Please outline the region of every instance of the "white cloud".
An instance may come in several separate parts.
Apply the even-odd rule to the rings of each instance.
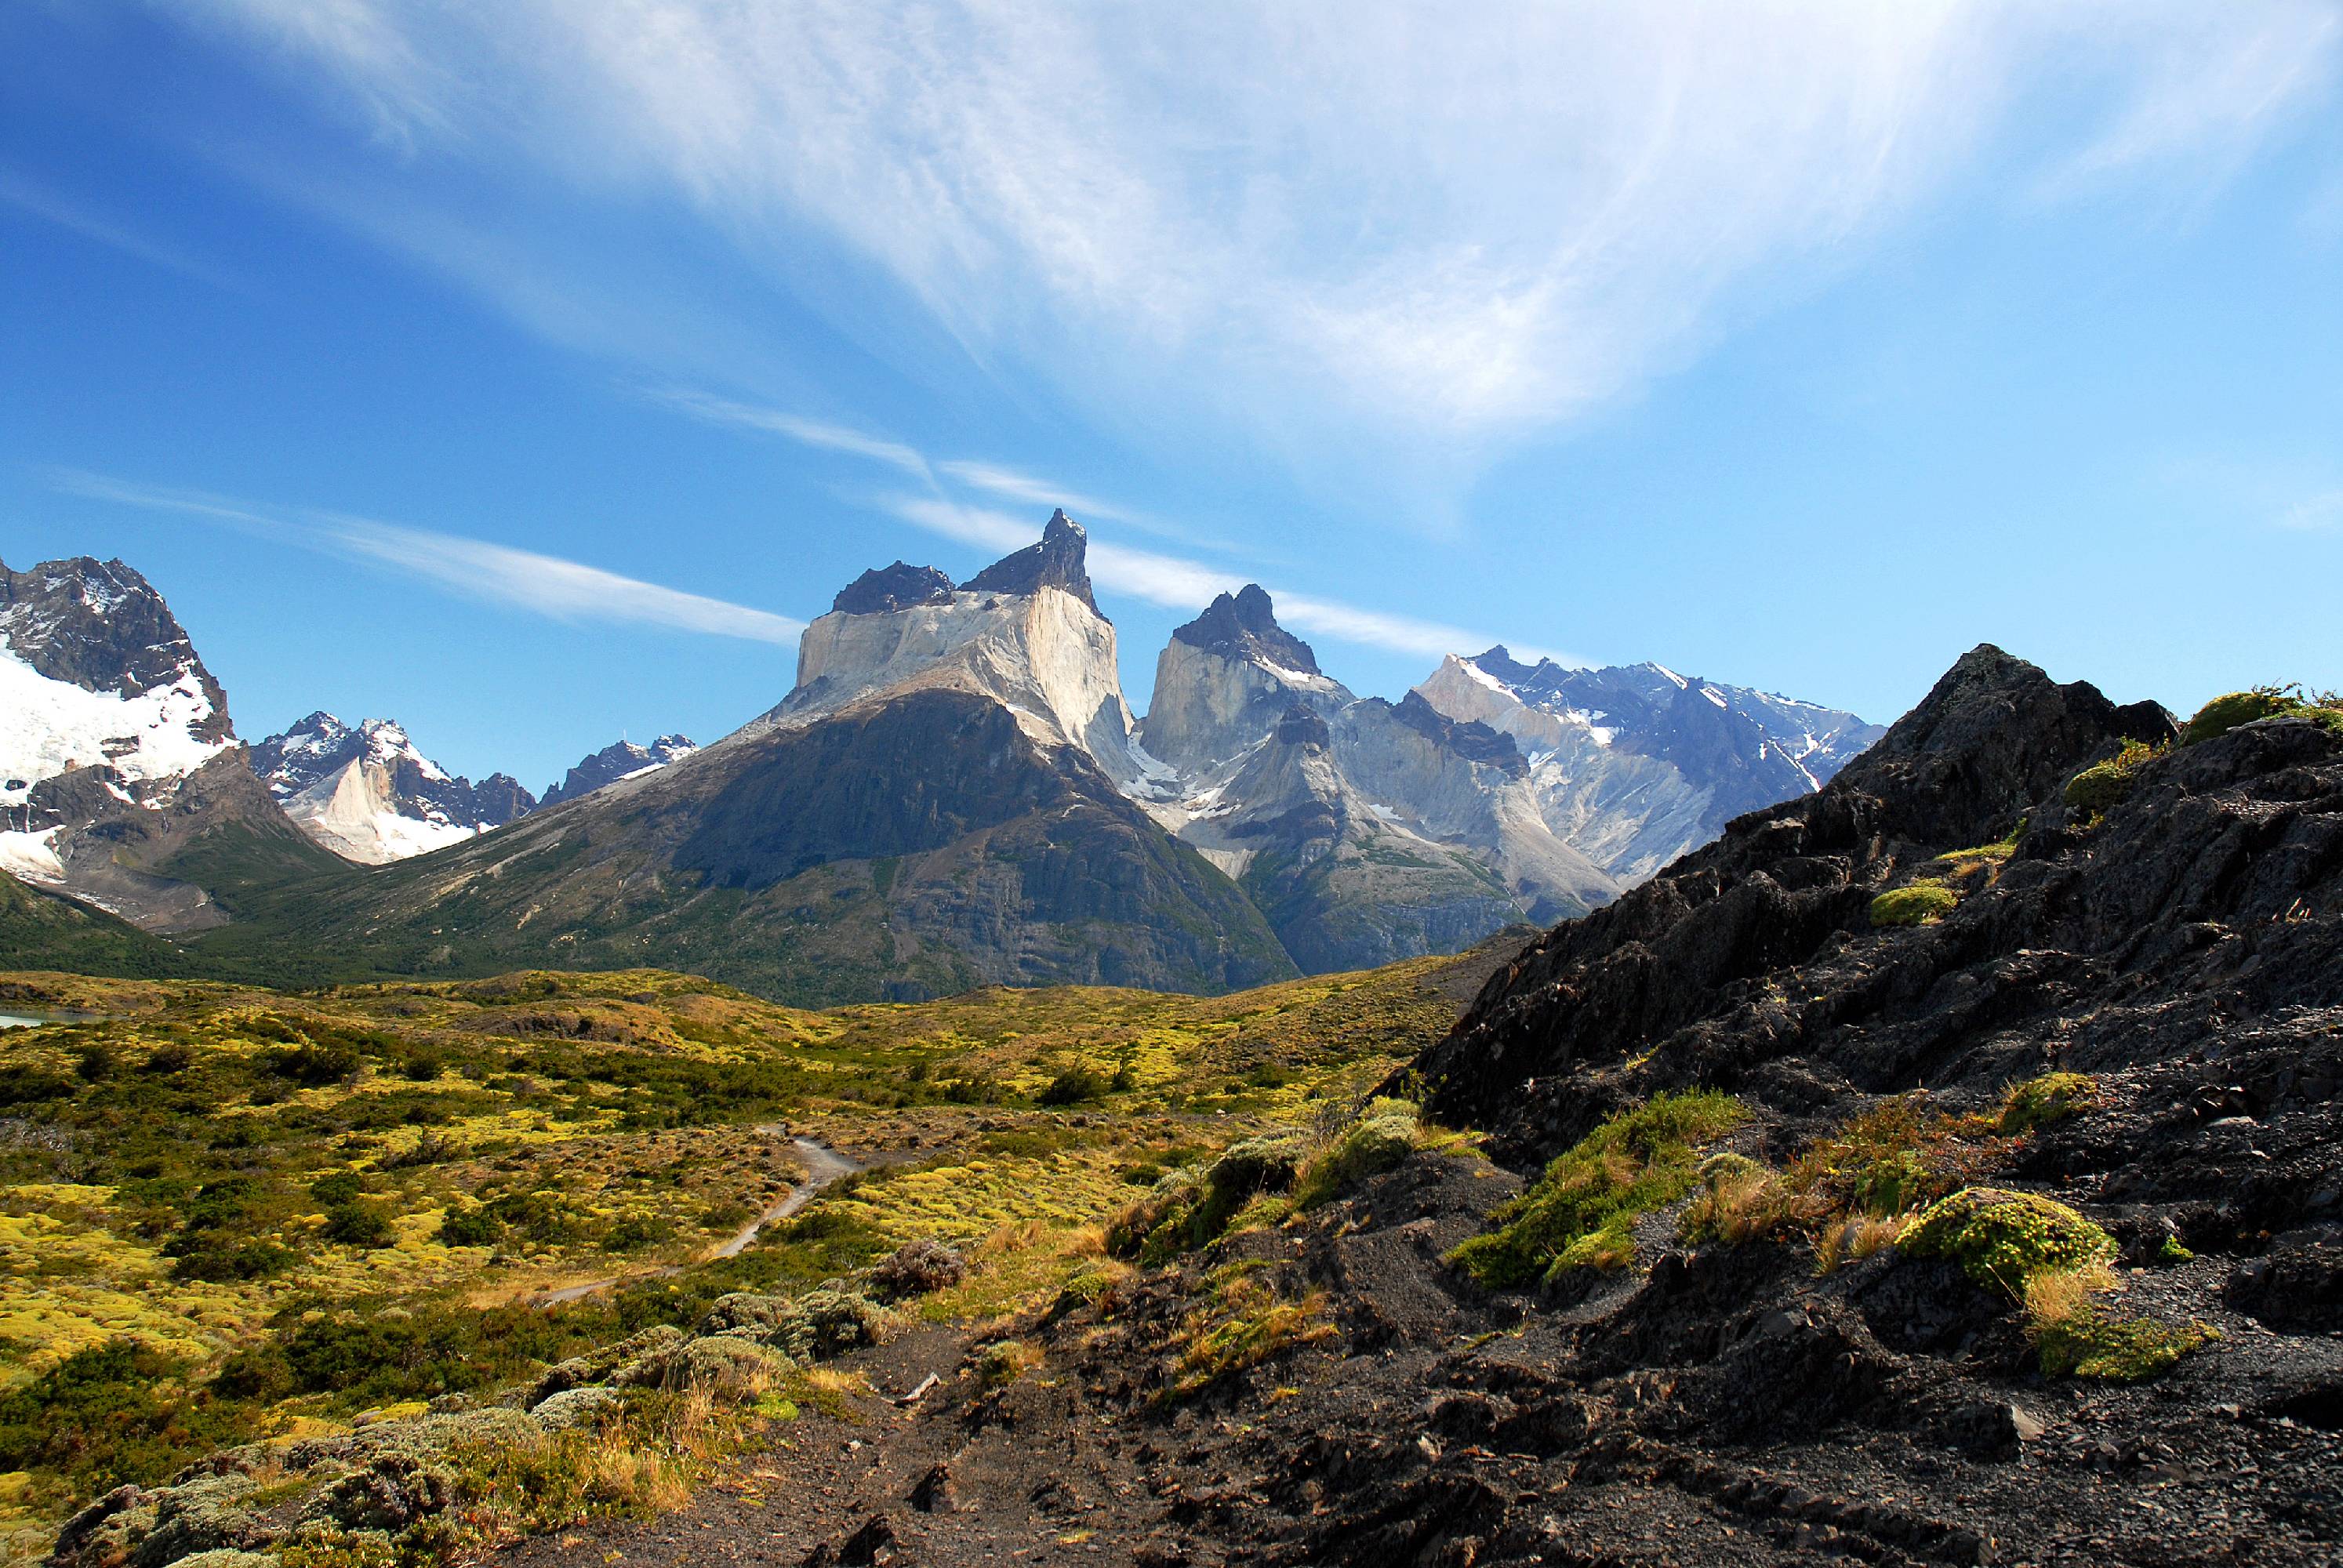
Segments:
[[[0,201],[125,254],[223,289],[237,289],[241,286],[219,270],[132,228],[69,200],[15,171],[0,167]]]
[[[778,434],[800,444],[871,459],[894,467],[932,483],[933,476],[924,457],[911,447],[842,426],[799,417],[784,411],[722,399],[685,387],[654,390],[653,397],[709,421]]]
[[[2343,39],[2343,12],[2327,0],[2270,0],[2255,5],[2114,7],[2099,15],[2097,21],[2118,39],[2130,38],[2115,55],[2136,75],[2117,112],[2097,136],[2051,169],[2043,183],[2047,194],[2061,195],[2144,164],[2187,156],[2204,159],[2214,174],[2224,174],[2288,116],[2326,94],[2334,85]]]
[[[2316,531],[2343,528],[2343,487],[2309,497],[2286,508],[2278,518],[2282,527],[2301,531]]]
[[[964,485],[1008,498],[1062,508],[1089,517],[1121,521],[1131,521],[1130,515],[1119,507],[1043,479],[994,464],[965,460],[949,460],[937,465],[941,472]]]
[[[1092,417],[1167,446],[1232,429],[1374,491],[1408,471],[1463,473],[1499,446],[1632,392],[1696,351],[1787,267],[1833,269],[1899,216],[1962,189],[1990,156],[1998,186],[2042,168],[2053,186],[2200,163],[2226,168],[2330,91],[2339,48],[2337,0],[1896,0],[1423,7],[1389,0],[1316,6],[1001,7],[970,0],[812,0],[780,7],[705,0],[514,0],[470,7],[389,0],[182,0],[183,6],[322,65],[363,121],[533,196],[476,225],[518,229],[550,191],[623,215],[681,208],[769,278],[868,342],[900,347],[908,301],[985,369],[1052,381]],[[509,266],[471,282],[535,307]],[[632,305],[654,317],[670,305],[647,286]],[[566,234],[538,248],[558,267]]]
[[[1483,633],[1287,591],[1268,584],[1281,622],[1312,634],[1357,645],[1437,658],[1450,653],[1474,653],[1500,640]],[[1086,551],[1089,569],[1095,585],[1175,610],[1199,612],[1221,593],[1234,592],[1251,579],[1242,574],[1197,562],[1092,539]],[[927,498],[895,497],[881,503],[889,511],[918,527],[960,543],[1005,553],[1031,545],[1038,535],[1034,522],[993,510]],[[1514,644],[1523,658],[1549,657]],[[1585,661],[1564,655],[1552,655],[1564,664],[1582,664]]]
[[[222,522],[284,542],[387,568],[484,602],[519,608],[554,619],[647,626],[777,643],[794,642],[805,623],[782,616],[636,579],[570,560],[469,538],[319,510],[283,513],[254,504],[199,492],[144,485],[97,475],[62,470],[52,477],[58,488],[85,497]]]

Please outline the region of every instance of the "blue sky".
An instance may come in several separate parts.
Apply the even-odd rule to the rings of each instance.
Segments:
[[[27,0],[0,12],[0,558],[121,555],[164,588],[255,739],[314,709],[398,718],[450,768],[543,783],[617,733],[715,736],[776,702],[791,682],[795,629],[860,569],[900,557],[970,575],[1063,506],[1083,520],[1137,707],[1166,636],[1217,588],[1255,579],[1354,689],[1397,696],[1450,650],[1505,643],[1595,663],[1643,659],[1892,718],[1976,641],[2176,708],[2264,678],[2343,687],[2332,584],[2343,580],[2343,0],[1924,5],[1040,7],[429,0]]]

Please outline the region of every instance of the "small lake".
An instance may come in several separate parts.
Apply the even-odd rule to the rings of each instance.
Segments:
[[[56,1020],[47,1017],[0,1011],[0,1029],[37,1026]]]

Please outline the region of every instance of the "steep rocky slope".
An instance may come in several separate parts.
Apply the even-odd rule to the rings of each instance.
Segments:
[[[318,845],[358,864],[379,864],[427,852],[518,819],[538,806],[538,800],[510,775],[497,773],[477,784],[448,773],[417,749],[402,726],[387,719],[369,719],[354,727],[319,710],[252,748],[252,767],[295,822]]]
[[[807,1562],[979,1563],[1045,1541],[1142,1564],[1867,1563],[2290,1564],[2343,1561],[2343,710],[2271,717],[2174,743],[2171,719],[1980,648],[1872,751],[1818,793],[1737,819],[1724,839],[1605,909],[1548,932],[1493,976],[1468,1016],[1403,1078],[1449,1122],[1490,1131],[1496,1165],[1420,1132],[1389,1102],[1318,1143],[1255,1147],[1166,1181],[1112,1232],[1141,1265],[1010,1327],[1025,1350],[978,1358],[912,1421],[796,1433],[803,1474],[773,1550]],[[611,1541],[633,1561],[711,1562],[776,1528],[770,1513],[710,1498],[686,1529]],[[883,1391],[909,1385],[882,1350],[867,1362]]]
[[[1531,761],[1531,778],[1544,819],[1559,837],[1607,872],[1631,886],[1714,838],[1736,816],[1811,791],[1885,732],[1850,713],[1684,675],[1654,663],[1590,669],[1521,664],[1502,646],[1473,658],[1452,656],[1415,690],[1443,714],[1483,723],[1515,739]]]
[[[254,882],[317,873],[331,860],[301,839],[254,777],[235,735],[225,695],[158,591],[126,564],[83,558],[48,562],[19,573],[0,566],[0,870],[94,903],[153,930],[186,930],[221,923],[236,890]]]
[[[1039,744],[1001,704],[966,692],[933,688],[888,695],[820,720],[735,737],[674,765],[612,784],[478,839],[349,879],[286,891],[254,922],[207,937],[202,950],[226,963],[297,935],[307,947],[384,973],[485,972],[548,962],[581,969],[658,963],[707,974],[775,997],[818,1002],[944,994],[985,983],[1098,982],[1182,990],[1232,989],[1293,972],[1272,935],[1234,887],[1126,800],[1078,748]]]
[[[886,573],[868,573],[838,595],[831,611],[814,621],[801,637],[797,684],[780,705],[719,746],[817,721],[875,697],[920,690],[954,690],[982,697],[1006,709],[1041,745],[1078,747],[1111,779],[1127,785],[1144,770],[1131,747],[1131,720],[1120,685],[1114,629],[1097,609],[1084,566],[1086,541],[1083,530],[1061,510],[1051,517],[1041,541],[995,564],[956,589],[935,569],[894,566]]]

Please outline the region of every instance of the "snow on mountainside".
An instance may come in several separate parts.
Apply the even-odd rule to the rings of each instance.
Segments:
[[[1482,725],[1443,718],[1415,695],[1400,704],[1357,697],[1321,671],[1312,649],[1277,624],[1270,595],[1251,584],[1177,629],[1159,659],[1155,692],[1139,737],[1144,751],[1174,771],[1153,781],[1143,801],[1157,819],[1239,881],[1264,910],[1297,962],[1308,970],[1359,966],[1463,946],[1519,919],[1549,920],[1584,912],[1616,896],[1616,883],[1548,831],[1527,782],[1527,766],[1512,739]]]
[[[449,774],[417,749],[402,727],[389,719],[371,719],[353,727],[321,710],[254,747],[252,766],[289,817],[318,845],[361,864],[381,864],[445,847],[518,819],[536,808],[537,800],[511,777],[497,773],[477,785]]]
[[[1815,790],[1885,731],[1851,714],[1745,689],[1686,677],[1656,663],[1589,669],[1517,662],[1501,645],[1475,657],[1450,656],[1415,691],[1443,714],[1478,721],[1512,736],[1524,752],[1545,819],[1554,831],[1625,884],[1647,879],[1677,856],[1715,838],[1733,817]]]
[[[139,574],[118,561],[102,563],[85,558],[45,563],[20,574],[0,565],[0,807],[12,814],[12,829],[30,826],[26,810],[34,787],[73,768],[106,767],[127,797],[164,799],[176,781],[236,744],[224,695],[161,598]]]
[[[572,799],[606,785],[639,775],[678,761],[700,749],[693,740],[680,734],[661,735],[648,748],[622,739],[586,757],[569,769],[562,781],[549,787],[538,799],[538,810]]]
[[[175,858],[196,842],[230,829],[239,836],[237,853],[284,865],[301,860],[291,829],[248,774],[221,689],[157,590],[125,563],[79,558],[46,562],[20,572],[0,565],[0,870],[70,892],[155,930],[193,929],[223,920],[208,891],[168,874]]]
[[[124,563],[83,558],[40,564],[23,573],[0,566],[0,870],[55,887],[67,882],[61,841],[78,823],[45,786],[75,769],[96,769],[105,790],[124,807],[167,803],[184,779],[236,744],[224,695],[151,584]]]

